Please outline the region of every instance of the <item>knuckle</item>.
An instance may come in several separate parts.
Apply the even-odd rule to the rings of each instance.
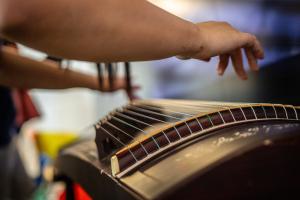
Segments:
[[[254,35],[250,34],[249,35],[249,41],[254,42],[256,41],[256,37]]]
[[[244,44],[242,45],[251,45],[251,46],[255,44],[256,40],[256,37],[253,35],[249,33],[242,33],[242,41],[240,41]]]

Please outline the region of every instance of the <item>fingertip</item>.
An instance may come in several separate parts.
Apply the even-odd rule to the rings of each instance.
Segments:
[[[217,72],[219,76],[222,76],[224,74],[224,70],[222,68],[218,68]]]
[[[255,57],[259,59],[264,59],[265,55],[264,50],[260,43],[257,41],[256,48],[254,50]]]
[[[261,60],[265,58],[264,52],[260,51],[256,51],[255,54],[255,56],[256,58]]]
[[[263,53],[262,51],[260,58],[260,59],[264,59],[265,57],[264,51]]]
[[[240,75],[241,80],[248,80],[248,76],[246,75],[242,75],[241,77]]]
[[[259,70],[258,64],[257,61],[257,59],[253,65],[253,67],[249,67],[253,70],[252,71],[258,72]]]
[[[240,71],[239,73],[238,71],[238,76],[243,80],[247,80],[248,78],[248,77],[245,71]]]

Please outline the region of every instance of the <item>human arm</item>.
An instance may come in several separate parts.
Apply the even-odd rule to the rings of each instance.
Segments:
[[[225,70],[229,55],[233,58],[236,71],[241,77],[245,77],[245,72],[241,63],[240,49],[248,48],[249,63],[252,69],[257,69],[256,59],[263,57],[263,51],[257,39],[252,35],[240,32],[227,24],[215,22],[194,24],[173,15],[144,0],[42,0],[30,0],[26,1],[20,0],[0,0],[1,6],[4,11],[0,19],[1,33],[5,38],[10,39],[59,57],[100,62],[147,60],[160,59],[178,55],[203,60],[207,60],[214,56],[221,55],[220,73]]]
[[[59,69],[58,65],[51,61],[47,61],[41,62],[37,61],[24,57],[18,55],[13,48],[4,46],[1,50],[0,55],[0,85],[11,87],[30,89],[36,88],[45,89],[65,89],[78,87],[83,88],[88,88],[94,90],[99,90],[99,83],[97,77],[88,75],[78,72],[72,70],[64,69]],[[104,84],[101,90],[103,92],[114,91],[120,89],[125,89],[125,80],[122,78],[118,78],[114,87],[115,88],[109,88],[108,84],[108,80],[109,79],[105,78]]]

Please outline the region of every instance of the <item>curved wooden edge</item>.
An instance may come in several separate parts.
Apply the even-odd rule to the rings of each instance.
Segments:
[[[135,141],[131,143],[117,152],[116,151],[116,155],[121,154],[125,151],[134,147],[138,145],[142,142],[154,136],[159,133],[168,129],[184,123],[195,119],[220,112],[238,108],[246,108],[260,106],[271,106],[269,107],[278,106],[293,107],[293,108],[295,107],[290,105],[274,104],[245,104],[241,106],[234,106],[229,108],[223,109],[217,110],[219,111],[214,111],[203,114],[196,115],[192,117],[182,120],[172,124],[167,125],[164,127],[160,129],[154,130],[156,131],[151,132],[141,140]],[[146,102],[145,100],[144,102]],[[113,115],[113,112],[112,113]]]
[[[119,151],[112,156],[111,161],[112,174],[115,176],[120,177],[127,173],[141,164],[146,160],[150,159],[155,156],[179,143],[184,143],[187,139],[191,139],[190,137],[184,138],[171,144],[148,156],[142,160],[138,161],[127,169],[122,172],[119,165],[118,155],[129,151],[131,153],[130,149],[139,145],[144,141],[168,129],[185,123],[193,120],[213,114],[219,113],[223,111],[230,111],[233,109],[251,108],[256,107],[273,107],[275,110],[275,107],[282,107],[286,110],[287,107],[294,109],[297,117],[297,119],[289,119],[286,112],[286,118],[269,118],[261,119],[247,120],[247,118],[242,121],[236,121],[232,123],[227,123],[220,125],[214,126],[211,128],[201,131],[197,134],[191,135],[191,137],[195,137],[204,133],[217,129],[221,127],[226,127],[235,124],[239,124],[246,123],[254,121],[269,120],[288,120],[292,121],[299,120],[297,113],[297,111],[300,107],[295,107],[291,105],[273,104],[242,104],[244,105],[231,107],[227,109],[224,109],[203,114],[196,115],[194,116],[166,126],[156,131],[151,133],[141,140],[140,141],[136,141],[130,144]],[[275,112],[276,114],[276,109]]]

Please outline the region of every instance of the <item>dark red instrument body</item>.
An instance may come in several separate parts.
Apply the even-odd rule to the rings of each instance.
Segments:
[[[252,114],[246,109],[240,113],[234,110],[235,105],[228,109],[232,112],[235,122],[218,124],[216,118],[206,118],[212,122],[213,126],[204,127],[207,121],[201,121],[202,117],[208,114],[197,115],[199,108],[192,109],[185,107],[183,112],[182,105],[166,105],[151,103],[133,104],[115,111],[97,125],[96,145],[93,141],[81,142],[63,150],[56,163],[56,177],[68,177],[68,179],[80,184],[93,199],[229,199],[286,198],[292,195],[296,195],[300,188],[297,182],[300,177],[299,169],[300,165],[300,125],[297,112],[299,108],[288,106],[274,105],[275,112],[270,110],[267,104],[249,106],[254,108]],[[118,158],[118,162],[127,162],[126,167],[120,168],[118,172],[113,170],[113,157],[126,152],[132,152],[134,157],[139,158],[134,149],[144,144],[151,136],[143,135],[138,131],[130,133],[130,125],[156,137],[162,131],[168,136],[170,127],[176,127],[182,139],[173,142],[171,136],[169,145],[162,146],[156,151],[150,152],[152,145],[140,147],[147,151],[148,155],[134,163]],[[150,117],[161,114],[160,120],[172,121],[171,116],[181,120],[167,125],[155,122],[153,127],[140,126],[134,119],[141,120],[142,115],[130,116],[128,110],[134,110],[131,106],[135,106],[143,109],[135,109],[134,113],[145,114],[147,109]],[[117,131],[113,132],[112,126],[141,139],[132,141],[128,140],[125,148],[117,142],[126,142]],[[196,119],[200,120],[203,129],[197,131],[190,122]],[[121,125],[112,120],[114,116],[125,123]],[[215,112],[210,112],[209,116],[213,116]],[[237,118],[244,115],[244,120]],[[182,116],[188,113],[192,116]],[[186,129],[180,128],[184,124]],[[227,120],[224,114],[222,119]],[[259,106],[265,106],[260,110]],[[146,124],[151,122],[144,120]],[[112,123],[110,129],[108,123]],[[156,142],[161,145],[161,141]]]

